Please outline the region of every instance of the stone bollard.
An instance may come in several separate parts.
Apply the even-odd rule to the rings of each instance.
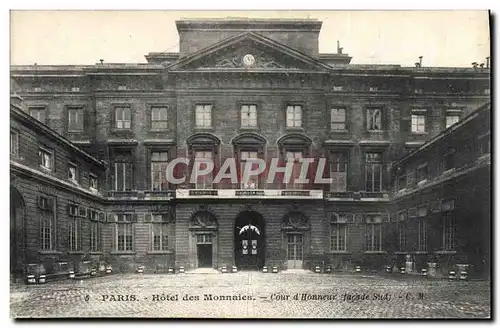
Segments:
[[[180,266],[178,272],[179,273],[185,273],[185,268],[182,266]]]
[[[40,275],[39,278],[38,283],[42,284],[46,283],[46,276],[44,275]]]
[[[468,264],[457,264],[457,266],[459,273],[459,280],[463,281],[468,280],[468,272],[467,270],[469,266]]]
[[[427,275],[427,269],[423,268],[421,271],[421,275],[425,277],[427,277],[428,273]]]
[[[237,267],[236,266],[232,266],[232,273],[237,273]]]
[[[69,279],[75,279],[75,273],[72,269],[70,272],[69,270]]]
[[[227,268],[228,267],[224,266],[221,268],[221,272],[223,273],[227,273]]]
[[[355,268],[355,272],[358,273],[362,272],[361,271],[361,267],[360,266],[356,266]]]
[[[106,269],[106,274],[111,274],[112,272],[112,267],[111,266],[107,266]]]
[[[263,273],[268,273],[268,267],[266,266],[264,266],[262,270]]]
[[[170,267],[169,267],[167,271],[168,274],[174,274],[175,273],[174,268]]]
[[[34,284],[36,283],[36,279],[34,275],[32,274],[28,275],[27,276],[27,283],[30,284]]]
[[[406,268],[405,267],[401,267],[400,269],[400,273],[403,274],[407,273],[406,272]]]
[[[456,272],[454,270],[450,270],[448,275],[448,279],[451,280],[456,280],[457,276],[456,278]]]
[[[315,266],[314,271],[316,273],[321,273],[321,267],[319,266]]]
[[[272,273],[278,273],[278,267],[277,266],[273,266],[272,269]]]
[[[325,273],[331,273],[332,272],[332,268],[331,265],[327,265],[325,268]]]
[[[137,273],[142,274],[144,273],[144,266],[139,266],[137,269]]]

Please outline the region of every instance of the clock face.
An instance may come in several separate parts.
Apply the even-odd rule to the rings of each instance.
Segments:
[[[255,63],[255,59],[253,55],[249,54],[246,54],[243,58],[243,64],[246,66],[251,66]]]

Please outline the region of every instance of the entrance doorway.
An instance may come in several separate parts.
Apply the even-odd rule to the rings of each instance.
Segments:
[[[10,274],[22,274],[24,261],[25,261],[23,249],[24,243],[23,233],[24,219],[24,201],[21,194],[16,188],[11,186],[10,191]]]
[[[303,269],[303,234],[287,234],[287,263],[289,269]]]
[[[265,264],[265,225],[262,215],[253,211],[244,211],[235,219],[235,229],[234,233],[235,245],[235,264],[239,269],[254,270],[260,270]]]
[[[212,266],[213,249],[212,244],[212,234],[197,234],[197,250],[198,268],[211,268]]]

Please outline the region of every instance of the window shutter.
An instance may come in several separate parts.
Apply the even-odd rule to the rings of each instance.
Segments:
[[[129,191],[132,190],[132,184],[133,178],[132,173],[132,163],[126,163],[125,166],[125,190]]]
[[[407,175],[407,185],[410,186],[414,185],[415,181],[415,172],[414,170],[410,170]]]

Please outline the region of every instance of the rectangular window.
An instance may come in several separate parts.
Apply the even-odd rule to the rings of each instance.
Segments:
[[[286,157],[287,161],[293,161],[294,163],[292,167],[292,172],[290,178],[291,179],[286,182],[286,189],[302,189],[304,185],[300,183],[296,183],[295,180],[299,178],[301,169],[302,163],[298,161],[304,156],[302,156],[302,152],[298,151],[287,151],[286,153]]]
[[[347,249],[347,224],[345,223],[334,223],[336,224],[331,224],[330,243],[330,247],[331,251],[346,251]]]
[[[347,155],[345,152],[335,152],[331,154],[330,175],[332,182],[330,190],[336,192],[345,192],[347,188],[347,168],[348,164]]]
[[[443,224],[442,236],[443,246],[442,246],[444,251],[451,251],[455,250],[455,219],[452,211],[448,211],[443,213],[443,220],[442,224]]]
[[[286,121],[287,127],[292,128],[298,128],[302,127],[302,106],[298,105],[292,106],[294,105],[289,105],[288,107],[287,105],[286,117]]]
[[[367,116],[367,130],[370,131],[378,131],[382,130],[382,110],[378,108],[370,108],[366,110]]]
[[[76,183],[78,183],[78,168],[76,164],[69,162],[68,165],[68,179],[73,182]]]
[[[11,130],[10,133],[10,154],[15,157],[18,157],[19,153],[19,133],[16,131]]]
[[[168,188],[167,177],[166,177],[168,162],[168,152],[151,152],[151,172],[152,190],[156,191],[167,190]]]
[[[406,228],[404,223],[399,223],[398,227],[399,231],[399,251],[404,252],[406,251]]]
[[[423,164],[419,166],[418,165],[416,172],[417,178],[417,182],[427,180],[428,173],[428,169],[427,164]]]
[[[257,125],[257,109],[256,105],[243,105],[241,108],[241,126],[244,127],[256,127]]]
[[[455,166],[455,152],[452,148],[452,150],[448,150],[448,151],[443,157],[443,170],[446,171],[453,169]]]
[[[365,188],[367,192],[380,192],[382,189],[382,153],[374,153],[370,152],[366,154],[366,169],[365,167],[366,175],[366,188]]]
[[[53,152],[50,150],[43,148],[39,148],[38,157],[39,155],[39,165],[43,168],[47,170],[53,170],[54,165],[53,160]]]
[[[84,130],[84,126],[83,122],[84,118],[84,110],[81,108],[71,108],[69,109],[68,110],[68,131],[75,131],[80,132]]]
[[[240,151],[240,177],[241,189],[258,189],[259,181],[257,176],[253,175],[248,177],[248,181],[244,181],[244,172],[246,164],[258,158],[258,152],[254,151]],[[258,168],[258,163],[252,163],[250,167],[253,171]]]
[[[114,168],[114,185],[115,191],[128,191],[132,190],[133,168],[132,161],[131,163],[130,155],[126,156],[119,156],[115,159]]]
[[[80,90],[80,88],[78,87],[72,87],[71,90],[73,92],[79,92]]]
[[[117,214],[116,233],[116,241],[117,251],[133,251],[133,233],[132,214]]]
[[[211,151],[195,151],[195,157],[194,170],[198,169],[198,166],[202,170],[207,167],[205,160],[213,160],[213,155]],[[213,172],[203,175],[197,176],[197,179],[195,189],[212,189],[213,187],[212,183],[213,179]],[[196,171],[194,172],[196,175]]]
[[[343,86],[333,86],[333,91],[343,91]]]
[[[196,118],[196,127],[201,128],[211,128],[212,126],[212,105],[196,105],[196,110],[195,114]]]
[[[426,131],[425,125],[425,121],[426,119],[425,115],[420,115],[414,114],[412,115],[411,116],[411,132],[416,133],[421,133]]]
[[[98,180],[96,176],[92,174],[89,174],[89,186],[91,189],[98,190]]]
[[[46,118],[45,112],[45,108],[30,108],[29,111],[30,116],[31,116],[39,121],[44,124],[45,124],[45,116]]]
[[[378,223],[367,223],[366,225],[365,244],[365,250],[368,251],[381,251],[382,249],[382,224]]]
[[[421,251],[427,251],[427,229],[425,219],[419,219],[418,224],[418,250]]]
[[[460,121],[460,117],[461,116],[452,114],[447,114],[446,117],[446,128],[448,128],[453,125]]]
[[[41,250],[52,250],[53,246],[53,213],[51,212],[43,212],[42,214],[41,212],[40,227],[40,244]]]
[[[130,107],[116,107],[115,110],[115,128],[118,129],[131,129],[131,111]]]
[[[90,224],[90,251],[93,252],[97,252],[101,250],[100,236],[101,228],[101,223],[99,222],[91,221]]]
[[[197,234],[196,236],[197,244],[211,244],[212,242],[213,237],[212,234]]]
[[[337,131],[341,131],[346,130],[346,110],[343,108],[332,108],[331,111],[331,130]]]
[[[167,108],[165,107],[152,107],[151,110],[151,129],[153,130],[160,131],[167,130]]]
[[[160,215],[152,215],[152,233],[151,237],[152,243],[152,250],[157,251],[164,251],[168,250],[168,224],[162,222],[163,215],[159,214]]]
[[[80,237],[81,239],[81,221],[79,217],[70,217],[68,220],[68,246],[70,251],[79,251],[81,248]]]

